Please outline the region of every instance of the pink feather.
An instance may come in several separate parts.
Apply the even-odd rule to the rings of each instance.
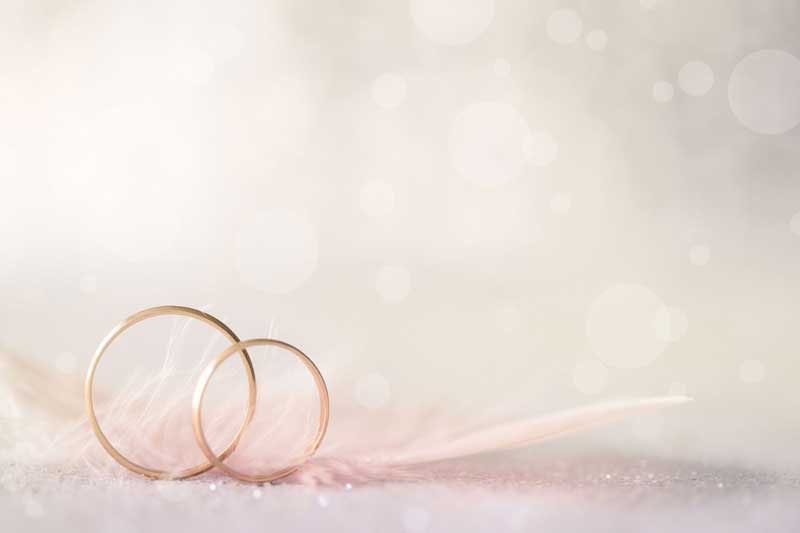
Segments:
[[[319,453],[284,481],[305,484],[336,484],[394,480],[408,480],[424,477],[419,465],[457,459],[479,454],[519,448],[651,410],[682,404],[691,400],[683,395],[612,402],[571,409],[548,415],[489,425],[481,429],[465,430],[464,426],[432,412],[380,413],[380,418],[373,421],[368,413],[344,406],[334,410],[331,433]],[[0,460],[82,467],[98,475],[116,475],[124,472],[99,446],[89,428],[82,410],[80,379],[67,378],[39,365],[0,353],[4,404],[0,404],[0,434],[6,437],[0,441]],[[168,413],[178,402],[177,398],[161,408],[163,412],[151,413],[151,431],[142,433],[137,426],[127,427],[124,435],[134,436],[144,444],[160,447],[163,455],[187,459],[182,450],[192,449],[193,443],[164,438],[174,420]],[[119,395],[109,407],[116,412],[113,418],[129,426],[132,419],[142,422],[149,401],[148,394],[159,384],[154,380],[148,386]],[[277,440],[270,430],[251,435],[251,444],[242,453],[239,465],[249,465],[248,454],[258,450],[263,454],[267,444],[274,448],[289,443]],[[381,423],[377,427],[385,428],[387,420],[393,420],[392,431],[370,432],[371,422]],[[282,420],[280,413],[270,412],[274,420]],[[221,422],[232,417],[214,417]]]

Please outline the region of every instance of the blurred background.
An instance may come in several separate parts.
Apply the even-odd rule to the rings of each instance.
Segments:
[[[141,307],[175,303],[206,309],[228,322],[242,338],[272,334],[300,346],[367,416],[381,409],[435,406],[456,416],[507,419],[615,398],[686,393],[697,402],[552,444],[589,452],[606,449],[770,469],[800,468],[800,365],[797,354],[800,241],[800,5],[794,0],[613,0],[605,1],[417,0],[390,2],[73,2],[2,0],[0,9],[0,347],[77,378],[84,373],[96,345],[113,325]],[[154,348],[128,364],[156,372],[164,353]],[[112,381],[128,374],[118,357],[103,367]],[[142,341],[156,347],[168,343],[167,328]]]

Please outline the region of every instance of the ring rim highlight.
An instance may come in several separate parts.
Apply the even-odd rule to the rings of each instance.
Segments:
[[[198,379],[193,398],[193,415],[192,420],[196,442],[210,463],[228,475],[242,481],[257,483],[270,482],[287,476],[296,470],[316,452],[325,436],[329,422],[330,408],[329,392],[323,376],[313,361],[299,349],[292,345],[280,340],[267,338],[256,338],[238,342],[221,352],[205,369]],[[252,475],[241,472],[226,465],[223,461],[228,457],[223,453],[218,456],[211,449],[206,438],[202,421],[202,406],[210,380],[221,364],[236,352],[243,352],[254,346],[278,346],[296,355],[310,372],[315,382],[319,398],[319,422],[316,435],[300,459],[286,467],[268,474]]]
[[[96,370],[103,356],[111,344],[124,332],[141,321],[158,316],[167,315],[184,316],[198,320],[216,329],[237,346],[241,343],[237,335],[223,322],[210,314],[193,308],[182,306],[167,305],[148,308],[132,314],[113,328],[101,342],[94,354],[87,373],[84,385],[85,404],[90,423],[97,439],[109,455],[128,470],[154,479],[169,480],[189,478],[208,471],[215,465],[211,461],[174,472],[143,466],[127,458],[114,447],[101,429],[95,411],[93,392],[93,386]],[[245,368],[249,386],[247,411],[241,426],[231,442],[220,455],[223,459],[230,455],[236,448],[255,411],[257,389],[254,369],[249,355],[245,349],[236,349],[240,352]]]

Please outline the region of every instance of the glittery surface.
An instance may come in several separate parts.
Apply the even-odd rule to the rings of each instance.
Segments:
[[[3,469],[0,508],[6,531],[112,531],[125,533],[143,531],[406,531],[590,531],[594,532],[647,531],[800,531],[800,475],[749,471],[633,457],[581,457],[573,458],[514,459],[470,461],[438,465],[420,473],[421,481],[334,487],[309,487],[286,484],[258,486],[242,484],[211,474],[190,481],[156,482],[125,474],[113,479],[90,478],[85,475],[9,465]]]

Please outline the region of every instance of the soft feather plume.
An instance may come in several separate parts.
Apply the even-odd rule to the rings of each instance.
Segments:
[[[336,393],[344,384],[328,374],[333,406],[330,432],[317,455],[283,481],[308,484],[360,483],[372,481],[415,479],[421,475],[419,465],[501,450],[515,449],[639,413],[691,401],[685,396],[676,396],[619,401],[576,408],[549,415],[493,424],[476,429],[431,410],[414,412],[384,411],[375,414],[345,402],[350,395]],[[107,455],[96,440],[83,414],[81,380],[76,377],[69,379],[49,369],[0,352],[0,387],[0,462],[22,462],[88,469],[100,476],[128,474]],[[189,432],[176,435],[175,426],[188,424],[188,413],[180,406],[190,397],[195,379],[207,359],[207,353],[190,373],[178,374],[174,361],[174,348],[186,330],[185,323],[173,333],[161,370],[142,385],[134,386],[132,381],[112,398],[96,390],[97,398],[110,398],[101,409],[108,421],[103,427],[113,442],[127,442],[130,449],[146,449],[148,465],[153,461],[177,468],[203,461]],[[286,459],[269,458],[274,450],[299,450],[296,442],[305,442],[314,430],[315,416],[313,404],[306,407],[299,432],[282,431],[291,412],[297,411],[298,394],[291,392],[293,380],[283,381],[281,388],[272,387],[269,406],[259,402],[257,417],[231,460],[231,466],[262,471]],[[243,407],[230,405],[216,410],[206,424],[209,433],[230,436],[237,430]],[[178,386],[165,391],[167,377],[178,378]],[[165,398],[153,401],[158,394]]]

